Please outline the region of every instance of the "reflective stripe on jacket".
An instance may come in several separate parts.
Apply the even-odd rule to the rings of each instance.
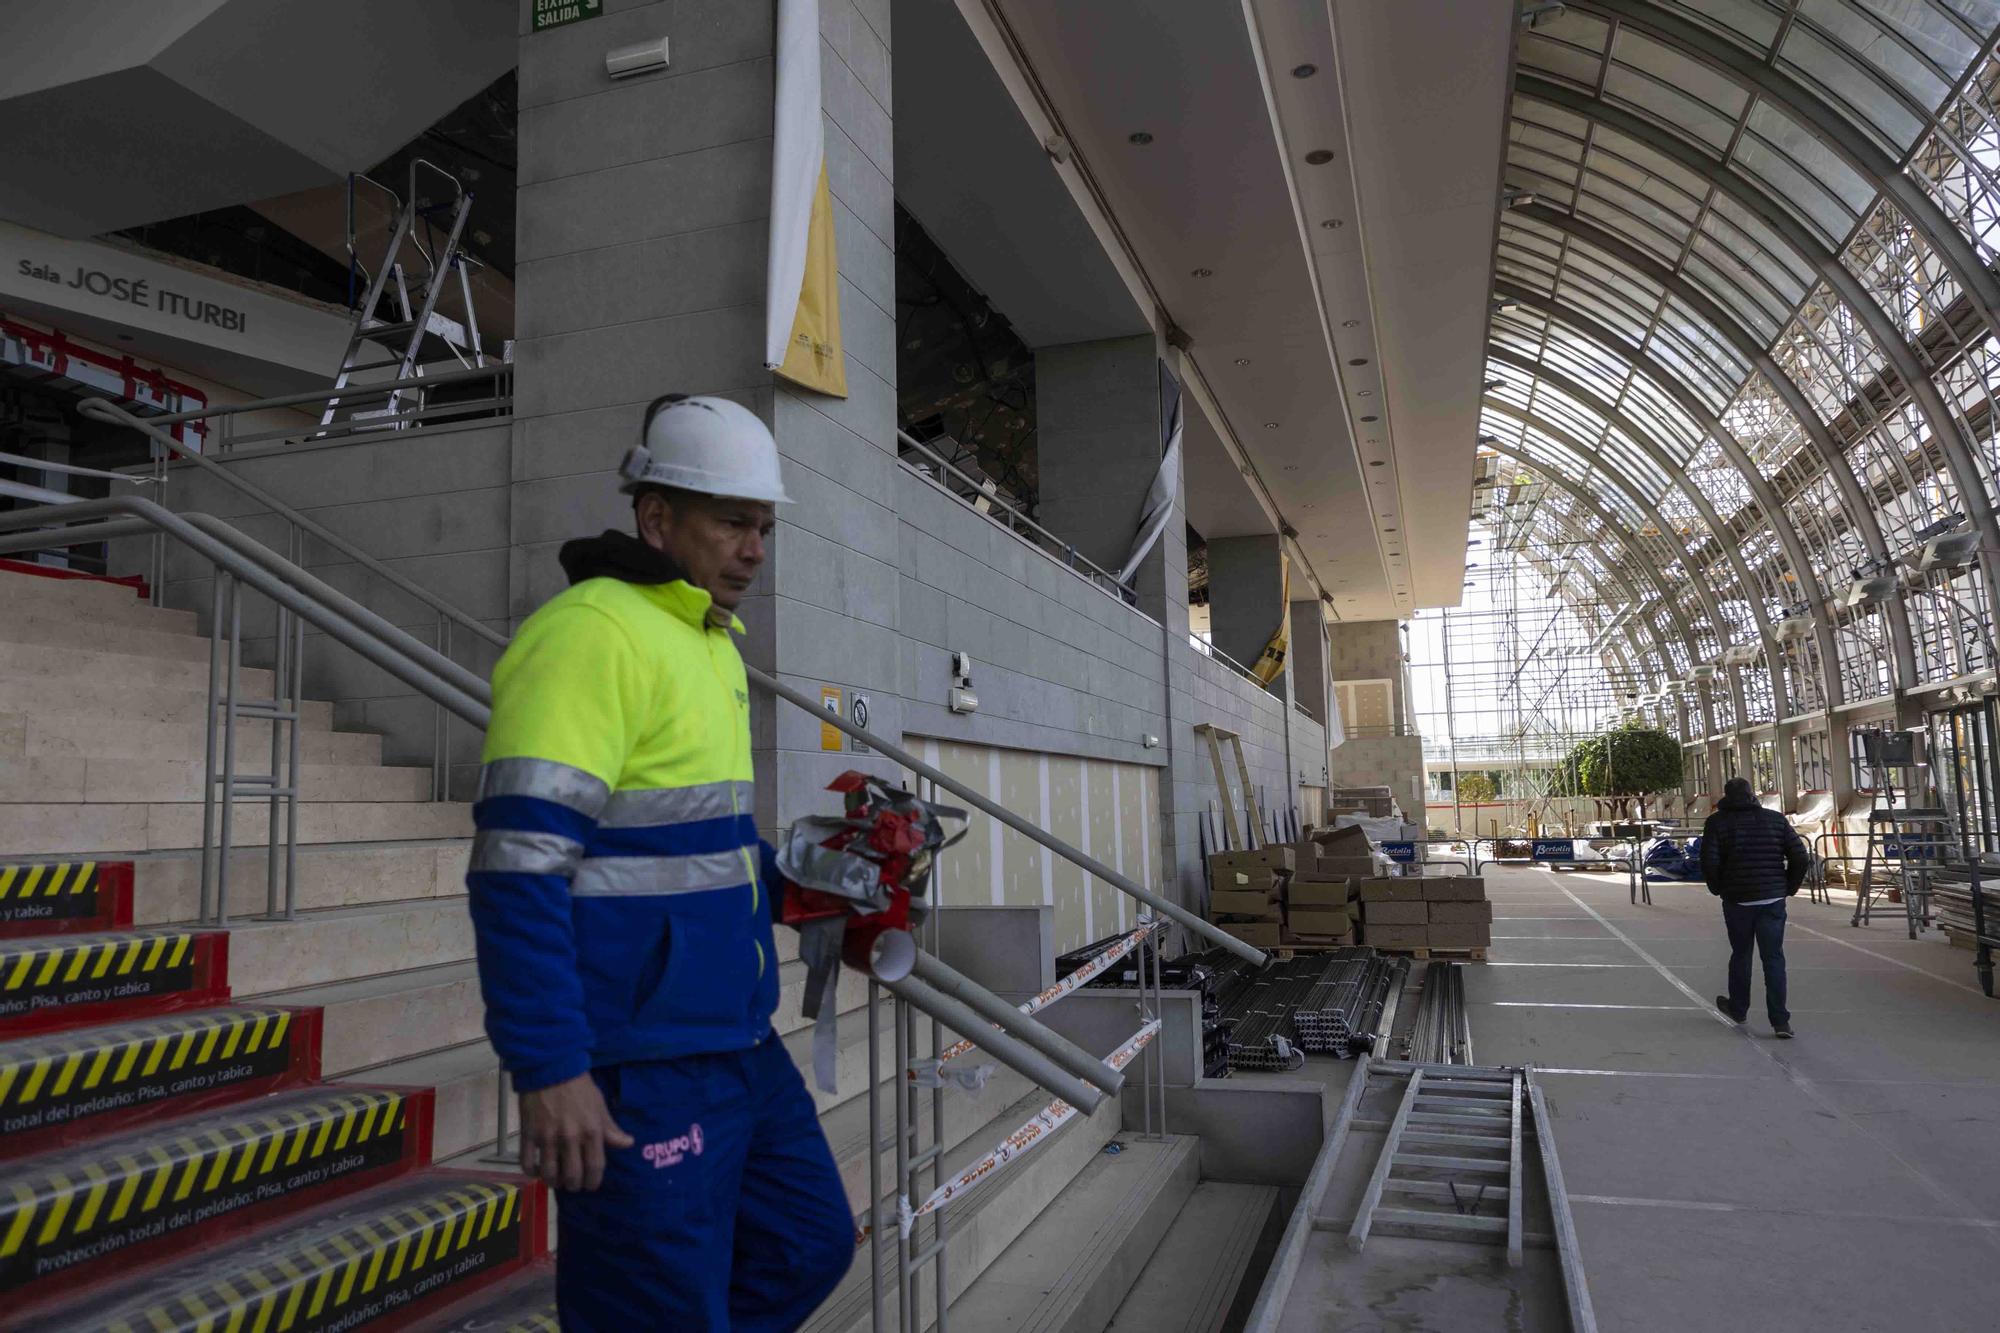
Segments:
[[[777,967],[753,813],[747,684],[733,636],[741,624],[713,613],[710,596],[684,581],[643,585],[600,576],[577,583],[527,620],[496,668],[468,883],[489,1036],[520,1090],[531,1090],[579,1075],[592,1066],[748,1048],[767,1036],[777,996]]]

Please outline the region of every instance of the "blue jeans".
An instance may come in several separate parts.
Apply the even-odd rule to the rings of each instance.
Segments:
[[[1783,939],[1787,905],[1782,901],[1760,906],[1745,906],[1724,902],[1723,912],[1731,947],[1731,956],[1728,969],[1728,997],[1736,1017],[1748,1014],[1751,983],[1751,958],[1753,947],[1762,959],[1768,1017],[1774,1028],[1789,1024]]]
[[[855,1226],[840,1175],[818,1122],[813,1100],[780,1040],[772,1036],[751,1051],[604,1067],[593,1071],[615,1121],[636,1140],[634,1147],[609,1153],[603,1185],[595,1192],[558,1194],[558,1305],[564,1333],[649,1333],[653,1330],[780,1333],[800,1327],[840,1282],[855,1254]]]

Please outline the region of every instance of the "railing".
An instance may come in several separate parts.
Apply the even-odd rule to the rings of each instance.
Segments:
[[[905,468],[926,479],[1101,592],[1128,606],[1136,605],[1136,591],[1031,518],[1011,502],[999,496],[991,483],[977,480],[925,444],[899,429],[896,433],[903,452],[920,454],[926,465],[920,465],[903,456],[900,460]],[[937,471],[933,477],[927,467]]]
[[[1252,670],[1216,646],[1212,641],[1190,632],[1189,639],[1190,646],[1203,656],[1209,657],[1262,690],[1268,690],[1269,686],[1258,679]]]
[[[159,426],[194,425],[206,433],[201,447],[209,453],[227,453],[237,448],[269,443],[325,441],[447,423],[512,416],[513,366],[507,363],[419,375],[387,381],[332,387],[246,403],[143,418]],[[333,422],[303,421],[295,428],[240,430],[240,419],[254,413],[291,408],[324,407],[336,401],[346,416]]]

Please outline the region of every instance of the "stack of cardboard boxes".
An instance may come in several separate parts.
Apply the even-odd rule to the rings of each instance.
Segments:
[[[1360,884],[1361,942],[1382,950],[1484,951],[1491,943],[1492,906],[1485,896],[1483,878],[1462,876],[1404,877],[1371,877]]]
[[[1253,851],[1222,852],[1209,857],[1212,887],[1209,919],[1230,934],[1257,948],[1274,948],[1281,944],[1285,891],[1295,868],[1295,852],[1291,845],[1276,845]]]

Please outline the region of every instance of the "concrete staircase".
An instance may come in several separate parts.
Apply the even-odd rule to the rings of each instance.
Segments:
[[[308,706],[295,920],[254,920],[265,899],[261,807],[240,809],[227,931],[196,931],[207,645],[190,614],[147,607],[128,586],[0,573],[0,994],[0,1308],[33,1310],[33,1327],[205,1328],[203,1310],[242,1310],[244,1327],[276,1326],[293,1295],[316,1313],[289,1327],[477,1329],[504,1312],[510,1327],[553,1329],[552,1205],[537,1187],[491,1165],[500,1075],[485,1037],[462,884],[471,828],[467,807],[429,802],[429,773],[382,766],[379,737],[333,731],[330,705]],[[951,1205],[948,1271],[954,1324],[985,1328],[1210,1327],[1235,1295],[1273,1192],[1200,1181],[1196,1141],[1128,1135],[1116,1101],[1070,1125]],[[857,1219],[869,1207],[868,1078],[877,1079],[886,1123],[895,1075],[885,1007],[879,1064],[869,1070],[864,982],[847,972],[840,988],[839,1094],[814,1094]],[[981,1157],[1048,1102],[1048,1095],[1002,1069],[978,1092],[950,1091],[943,1136],[948,1174]],[[799,1017],[805,979],[791,931],[780,932],[781,1037],[802,1069],[810,1069],[812,1032]],[[868,1328],[870,1299],[865,1246],[847,1280],[808,1326],[820,1333]],[[393,1274],[394,1255],[469,1235],[444,1263]],[[1182,1323],[1134,1323],[1145,1299],[1169,1288]],[[260,768],[269,736],[251,723],[239,743],[245,765]],[[358,1271],[327,1267],[344,1246],[363,1256]],[[314,1308],[313,1290],[341,1295]]]

